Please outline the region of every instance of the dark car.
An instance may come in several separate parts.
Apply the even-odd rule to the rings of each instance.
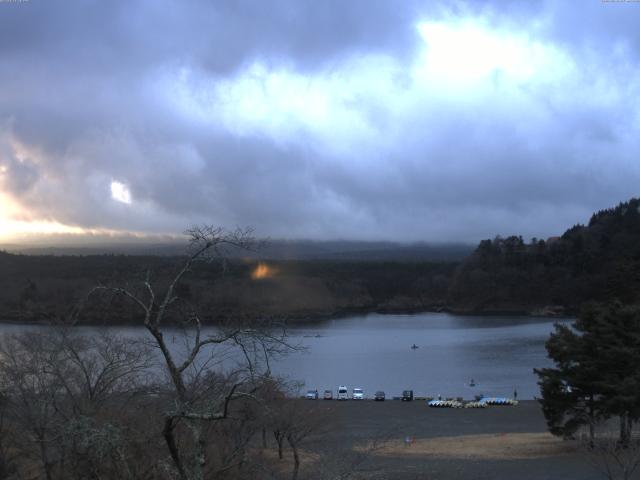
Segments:
[[[376,391],[374,395],[374,400],[377,401],[384,401],[385,399],[385,392],[383,391]]]
[[[402,393],[402,401],[413,401],[414,397],[413,390],[404,390]]]

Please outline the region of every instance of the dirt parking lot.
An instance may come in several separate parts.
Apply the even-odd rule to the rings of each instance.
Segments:
[[[572,443],[563,441],[548,434],[543,416],[537,402],[525,401],[516,406],[496,406],[483,409],[445,409],[429,408],[424,401],[405,402],[395,401],[376,402],[372,401],[344,402],[318,400],[318,406],[324,410],[330,420],[325,433],[315,438],[309,445],[310,449],[342,451],[367,451],[367,460],[357,467],[369,479],[486,479],[513,478],[520,480],[541,480],[562,479],[595,480],[603,478]],[[377,443],[370,451],[371,442]]]

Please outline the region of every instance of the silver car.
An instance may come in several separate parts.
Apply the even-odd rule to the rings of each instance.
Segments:
[[[353,394],[352,396],[353,400],[364,400],[364,390],[361,388],[354,388],[353,390]]]

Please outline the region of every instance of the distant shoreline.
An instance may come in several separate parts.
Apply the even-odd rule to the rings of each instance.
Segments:
[[[546,314],[539,310],[492,310],[478,311],[441,307],[433,307],[429,308],[420,308],[392,309],[388,308],[366,309],[350,309],[327,313],[308,313],[297,316],[284,315],[280,318],[273,316],[261,319],[257,317],[250,320],[250,322],[258,322],[267,320],[287,326],[296,326],[316,324],[332,320],[337,320],[351,317],[375,314],[380,315],[416,315],[430,313],[443,313],[452,315],[474,317],[516,317],[541,318],[563,320],[571,320],[576,316],[568,313],[562,315],[552,314]],[[45,320],[41,321],[0,316],[0,324],[9,325],[26,325],[35,326],[39,325],[52,326],[100,326],[113,327],[120,326],[125,327],[142,326],[142,322],[128,321],[99,322],[85,321],[80,321],[73,323],[68,323]],[[203,322],[203,326],[218,326],[222,324],[232,325],[242,323],[230,321],[209,322]],[[176,322],[167,322],[166,327],[176,327],[181,326]]]

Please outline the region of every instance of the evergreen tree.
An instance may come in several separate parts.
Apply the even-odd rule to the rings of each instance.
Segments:
[[[620,417],[620,443],[628,445],[632,424],[640,419],[640,310],[636,307],[626,307],[617,303],[606,306],[589,306],[571,326],[557,324],[546,345],[548,354],[555,364],[555,368],[535,369],[535,373],[539,376],[542,397],[540,401],[551,433],[569,438],[583,425],[589,426],[592,441],[594,434],[594,425],[598,420],[615,416]]]
[[[594,381],[599,373],[598,357],[593,355],[594,345],[580,333],[578,321],[571,328],[561,324],[555,324],[555,331],[546,343],[547,355],[556,363],[556,368],[533,369],[539,377],[542,397],[540,401],[550,432],[555,435],[571,438],[580,427],[589,426],[590,440],[593,441],[595,423],[606,414],[601,409],[599,394]]]
[[[595,383],[602,396],[603,409],[611,416],[618,416],[620,420],[620,441],[624,446],[629,443],[633,423],[640,419],[640,309],[636,307],[623,306],[619,304],[614,304],[607,307],[588,310],[584,316],[584,322],[588,328],[583,337],[597,343],[597,354],[600,361],[602,370]]]

